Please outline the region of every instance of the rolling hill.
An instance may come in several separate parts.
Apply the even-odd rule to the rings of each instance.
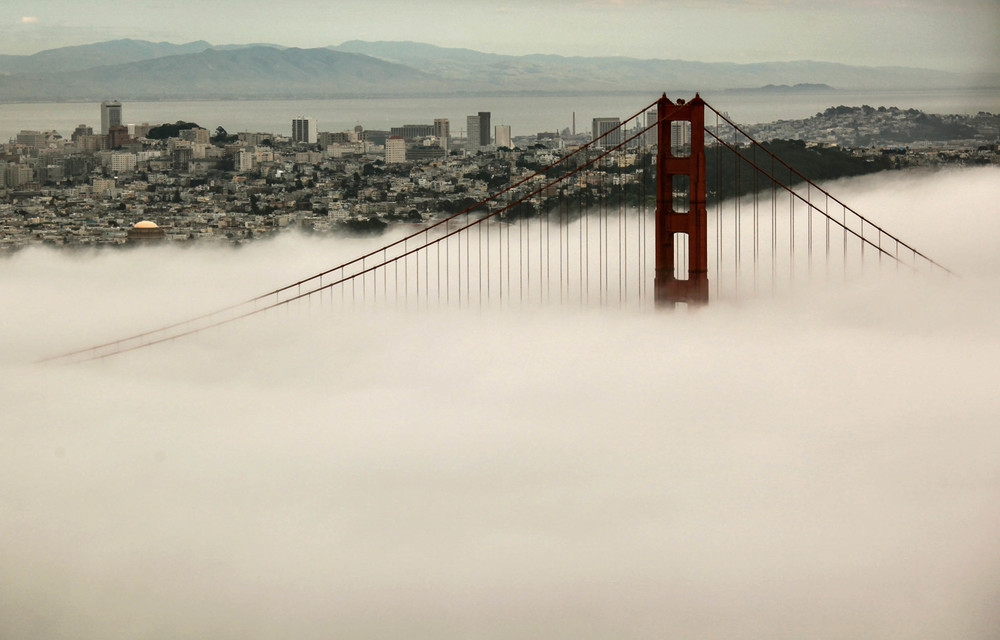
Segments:
[[[1000,86],[1000,77],[979,78],[966,74],[902,67],[863,67],[811,61],[744,64],[619,57],[569,57],[539,54],[512,56],[410,42],[373,42],[353,41],[325,48],[303,49],[271,44],[215,45],[202,41],[178,45],[134,40],[118,40],[81,46],[53,49],[26,56],[0,56],[0,101],[12,102],[105,99],[109,97],[133,100],[180,99],[245,99],[455,95],[645,93],[667,91],[754,89],[766,86],[825,85],[847,90],[970,88],[978,86]]]
[[[0,93],[9,101],[13,95],[27,101],[71,99],[100,99],[109,96],[137,100],[200,98],[278,98],[301,97],[380,96],[439,91],[451,88],[451,83],[409,67],[358,54],[320,49],[278,49],[267,45],[233,49],[207,49],[198,53],[175,55],[114,65],[100,66],[81,70],[42,74],[0,76]]]

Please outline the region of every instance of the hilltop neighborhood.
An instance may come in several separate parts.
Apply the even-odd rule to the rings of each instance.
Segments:
[[[119,102],[102,104],[102,131],[82,125],[66,137],[55,131],[23,131],[0,149],[0,252],[38,244],[73,247],[128,244],[130,228],[140,221],[154,221],[169,242],[213,242],[237,244],[291,229],[312,233],[379,233],[395,225],[414,225],[465,209],[593,139],[599,132],[596,118],[594,131],[572,135],[569,130],[511,137],[510,127],[490,129],[488,111],[474,115],[477,139],[452,137],[446,119],[423,125],[402,125],[388,130],[317,131],[315,119],[293,118],[291,133],[211,131],[194,123],[121,125]],[[748,132],[760,140],[805,140],[810,147],[831,148],[867,161],[873,169],[999,163],[1000,116],[984,113],[973,116],[935,116],[897,108],[835,107],[808,119],[748,126]],[[645,136],[577,176],[562,195],[587,191],[597,197],[650,180],[652,155]],[[538,178],[511,195],[525,193],[543,180]]]

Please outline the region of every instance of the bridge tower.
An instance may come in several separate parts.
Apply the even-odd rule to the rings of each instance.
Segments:
[[[655,263],[654,298],[657,306],[675,306],[678,302],[693,305],[707,304],[709,298],[704,125],[704,102],[698,94],[690,101],[679,100],[675,103],[664,95],[657,103],[658,139],[657,156],[657,190],[655,236]],[[678,274],[675,243],[679,234],[686,234],[688,242],[687,265],[681,265]]]

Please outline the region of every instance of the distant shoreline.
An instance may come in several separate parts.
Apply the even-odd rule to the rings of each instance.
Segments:
[[[187,102],[197,103],[231,101],[238,102],[320,101],[343,100],[440,99],[494,98],[529,98],[650,96],[658,92],[640,90],[628,91],[499,91],[431,92],[378,94],[363,93],[320,96],[312,95],[227,95],[209,96],[199,95],[177,96],[114,96],[117,99],[138,103],[154,103]],[[836,88],[826,84],[768,85],[757,87],[738,87],[715,90],[700,91],[695,89],[666,89],[668,97],[684,97],[700,93],[706,95],[799,95],[822,94],[831,95],[884,94],[888,95],[911,94],[955,95],[987,92],[1000,92],[1000,86],[954,88],[925,88],[887,89],[883,91]],[[88,97],[18,99],[6,99],[0,96],[0,105],[62,104],[88,104],[108,99],[107,95],[96,95]]]
[[[456,133],[463,127],[466,115],[491,110],[499,123],[512,125],[516,134],[573,129],[579,131],[591,128],[591,118],[628,115],[656,100],[664,91],[654,92],[555,92],[551,94],[437,95],[403,100],[370,96],[361,98],[246,98],[223,100],[201,97],[173,100],[161,98],[141,101],[122,99],[127,123],[191,121],[213,129],[219,124],[229,131],[286,131],[291,118],[304,114],[317,118],[319,130],[336,131],[351,129],[359,124],[371,129],[386,129],[409,122],[429,122],[436,118],[449,118]],[[948,115],[975,114],[981,111],[1000,114],[1000,90],[909,90],[857,91],[840,89],[785,92],[732,89],[701,92],[706,101],[743,124],[764,123],[810,117],[834,105],[915,108],[929,114]],[[108,95],[99,100],[69,99],[54,101],[0,101],[0,140],[6,141],[22,130],[54,130],[68,136],[78,124],[99,124],[99,102],[120,96]],[[696,92],[669,88],[666,95],[672,99],[690,99]]]

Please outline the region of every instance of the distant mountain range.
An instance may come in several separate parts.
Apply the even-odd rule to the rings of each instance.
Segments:
[[[0,76],[0,94],[5,101],[22,100],[124,99],[147,100],[198,98],[227,99],[406,95],[423,92],[434,92],[451,88],[447,81],[409,67],[358,54],[320,49],[281,49],[265,46],[227,49],[208,48],[196,53],[169,55],[129,62],[65,71]]]
[[[510,56],[410,42],[375,42],[353,41],[325,48],[300,49],[271,44],[215,45],[202,41],[180,44],[134,40],[118,40],[87,45],[53,49],[26,56],[0,55],[0,102],[119,99],[136,100],[179,99],[328,98],[333,97],[600,93],[717,91],[780,86],[782,90],[814,90],[818,84],[845,90],[964,88],[1000,85],[1000,76],[982,76],[903,67],[865,67],[810,61],[740,64],[618,57],[568,57],[549,55]]]

